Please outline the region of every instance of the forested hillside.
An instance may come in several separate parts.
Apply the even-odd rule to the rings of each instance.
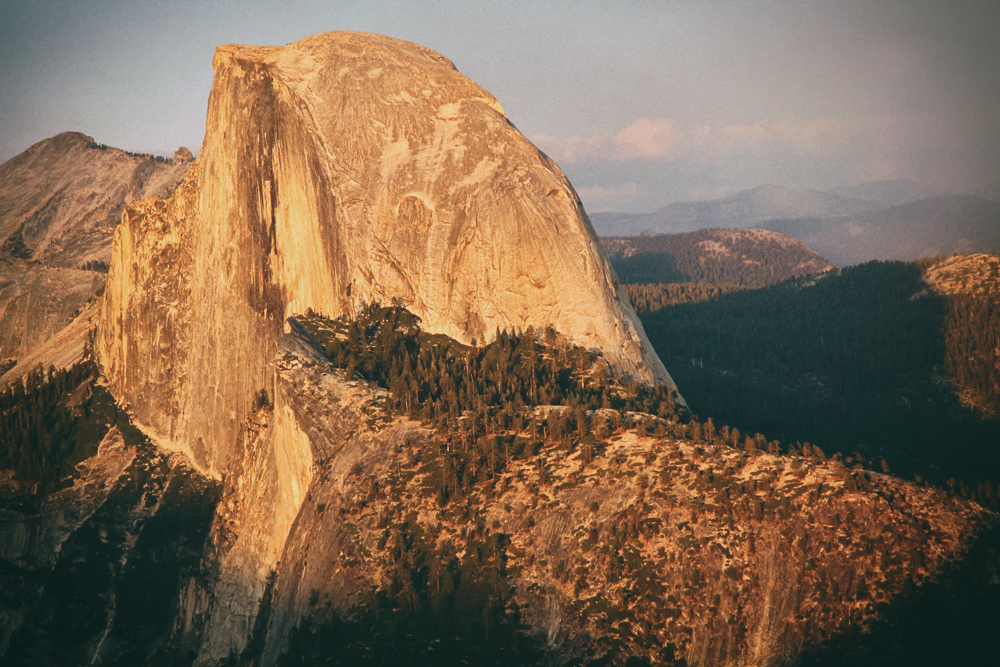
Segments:
[[[786,235],[755,229],[708,229],[688,233],[652,236],[603,238],[602,242],[613,266],[623,282],[640,284],[659,283],[709,283],[714,285],[729,284],[741,287],[759,287],[779,283],[790,278],[822,273],[835,267],[802,243]]]
[[[976,482],[1000,478],[1000,423],[980,416],[995,414],[997,402],[997,346],[1000,318],[996,299],[963,293],[943,294],[928,287],[918,264],[897,262],[874,262],[849,268],[818,281],[795,282],[754,291],[741,291],[703,302],[674,305],[643,314],[644,328],[695,412],[789,442],[808,441],[834,451],[859,451],[876,460],[885,459],[892,470],[934,478],[943,484],[950,477]],[[963,392],[974,394],[980,411],[972,410],[959,398]]]
[[[475,348],[420,331],[418,318],[402,309],[370,306],[355,320],[301,319],[330,359],[305,365],[291,354],[277,361],[294,386],[304,426],[315,429],[342,410],[358,410],[363,419],[341,438],[369,457],[348,464],[341,449],[316,461],[316,480],[296,521],[311,538],[285,552],[294,567],[272,574],[257,623],[263,633],[282,596],[303,582],[304,617],[297,616],[278,665],[360,664],[633,665],[738,664],[747,654],[765,663],[806,650],[811,664],[838,664],[845,644],[859,664],[880,664],[889,656],[912,660],[915,650],[939,652],[957,635],[965,642],[954,655],[980,656],[987,626],[996,619],[995,596],[976,569],[948,562],[968,549],[988,566],[996,536],[988,530],[990,514],[950,493],[872,472],[879,463],[804,443],[785,446],[758,433],[689,413],[666,388],[633,384],[614,377],[599,354],[570,345],[554,331],[497,332],[492,343]],[[51,449],[46,432],[79,447],[88,420],[97,419],[102,451],[73,472],[71,493],[97,494],[51,563],[32,560],[8,537],[0,541],[4,557],[23,564],[0,572],[8,593],[0,612],[12,620],[6,657],[22,664],[73,664],[92,654],[97,637],[114,639],[101,653],[107,664],[189,665],[193,655],[175,625],[191,583],[217,577],[213,555],[233,529],[222,514],[210,521],[221,488],[159,453],[95,385],[92,365],[64,373],[34,374],[0,396],[5,423],[25,446],[5,448],[4,463],[20,479],[64,479],[77,447]],[[13,518],[53,522],[62,501],[51,499],[19,506]],[[276,413],[271,396],[261,392],[247,434],[263,429]],[[256,639],[226,664],[255,664],[263,646]],[[947,634],[932,627],[935,609],[954,611]],[[38,501],[48,492],[33,486]],[[921,630],[916,643],[907,628]]]
[[[15,382],[0,392],[0,470],[11,470],[20,480],[51,485],[72,472],[74,464],[96,453],[98,444],[117,420],[118,412],[107,390],[96,384],[97,365],[88,360],[66,370],[32,371],[20,382]]]
[[[379,585],[350,604],[314,588],[308,601],[313,614],[293,631],[281,665],[334,665],[342,658],[360,664],[465,664],[670,665],[730,663],[750,653],[768,604],[800,609],[768,650],[794,655],[804,646],[816,664],[838,664],[838,651],[824,648],[821,637],[839,644],[873,629],[875,638],[853,651],[860,664],[883,661],[905,637],[884,614],[905,614],[920,628],[930,619],[924,596],[913,589],[936,579],[921,564],[939,527],[896,517],[897,507],[910,515],[952,502],[946,494],[867,472],[859,454],[827,456],[819,446],[791,445],[785,457],[779,443],[709,419],[702,422],[674,404],[670,393],[617,382],[591,352],[565,345],[553,332],[498,333],[493,343],[476,349],[420,332],[417,320],[404,310],[372,307],[357,321],[332,321],[311,315],[302,319],[346,377],[373,379],[390,391],[373,395],[369,421],[375,425],[390,412],[434,426],[434,437],[408,438],[379,468],[356,464],[343,484],[352,491],[318,496],[299,520],[347,532],[333,577],[359,577],[377,562],[383,573]],[[572,646],[573,661],[556,660],[534,628],[562,607],[557,645]],[[964,626],[978,628],[969,618],[995,618],[989,593],[955,615]],[[961,566],[948,574],[969,597],[974,578]],[[766,569],[779,550],[797,575]],[[933,600],[956,607],[954,593],[929,587]],[[977,634],[961,655],[981,655],[983,635]],[[942,635],[927,631],[921,648],[938,649]],[[891,517],[881,515],[876,498],[888,498]],[[661,420],[631,410],[658,411]]]

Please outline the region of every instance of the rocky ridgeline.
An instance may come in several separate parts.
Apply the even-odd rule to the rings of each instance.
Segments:
[[[268,366],[287,315],[309,309],[336,317],[369,302],[400,303],[421,317],[427,329],[466,342],[488,340],[497,328],[553,326],[583,345],[602,350],[615,367],[642,380],[670,382],[609,267],[573,189],[558,168],[513,127],[494,98],[458,72],[446,58],[420,46],[375,35],[329,32],[282,47],[223,46],[217,50],[205,141],[190,183],[169,202],[141,204],[125,212],[112,259],[98,350],[113,393],[138,410],[137,418],[158,442],[188,454],[197,465],[217,476],[228,467],[237,434],[257,392],[272,384]],[[146,286],[160,284],[155,295]]]
[[[943,297],[947,304],[948,312],[942,329],[945,342],[945,366],[960,401],[982,418],[994,422],[1000,418],[1000,300],[1000,255],[980,253],[968,255],[956,255],[938,260],[925,260],[923,270],[924,280],[930,287],[916,296],[924,296],[931,291]]]
[[[966,294],[971,296],[995,300],[1000,293],[1000,255],[979,253],[978,254],[956,255],[931,263],[924,271],[924,278],[935,291],[944,295]]]
[[[103,289],[114,231],[120,220],[124,206],[150,196],[168,196],[190,165],[191,153],[184,148],[170,161],[100,146],[81,133],[66,132],[40,142],[0,166],[0,376],[4,360],[24,360],[70,322],[96,293]],[[1,385],[14,378],[0,380]]]

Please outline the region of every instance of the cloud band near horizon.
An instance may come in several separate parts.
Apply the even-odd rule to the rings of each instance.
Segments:
[[[539,133],[529,137],[537,146],[564,167],[571,176],[579,175],[578,191],[589,211],[634,210],[645,202],[661,199],[670,186],[658,187],[651,171],[677,175],[672,184],[683,185],[684,174],[698,173],[699,183],[673,191],[673,200],[712,198],[761,184],[762,172],[774,183],[798,187],[796,173],[807,169],[812,181],[817,174],[825,174],[828,188],[879,180],[910,179],[937,191],[972,191],[977,185],[971,170],[963,169],[971,140],[945,119],[916,115],[864,119],[817,118],[804,121],[764,118],[752,123],[722,124],[685,124],[671,118],[640,117],[618,131],[560,137]]]

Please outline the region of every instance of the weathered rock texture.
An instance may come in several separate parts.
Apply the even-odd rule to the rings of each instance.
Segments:
[[[110,243],[124,206],[145,197],[169,195],[188,167],[190,161],[182,158],[171,161],[156,160],[153,156],[130,154],[122,150],[95,144],[92,138],[77,132],[65,132],[36,144],[0,166],[0,245],[5,246],[8,255],[15,254],[51,266],[76,268],[89,261],[109,261]]]
[[[99,355],[114,394],[128,403],[148,432],[166,446],[188,453],[200,468],[218,475],[226,470],[253,396],[274,381],[268,366],[286,316],[312,309],[332,317],[351,312],[366,302],[400,303],[422,318],[424,328],[467,343],[491,339],[497,328],[555,327],[577,344],[601,350],[618,370],[647,382],[673,382],[651,348],[596,238],[575,192],[559,168],[515,130],[494,97],[460,74],[447,59],[419,45],[370,34],[327,32],[284,47],[222,46],[217,50],[204,147],[195,168],[169,202],[147,200],[126,210],[117,236],[102,319]]]
[[[180,602],[181,617],[208,619],[181,626],[175,639],[200,655],[195,664],[213,665],[234,653],[255,664],[274,665],[287,650],[291,629],[309,618],[314,625],[355,612],[373,587],[389,588],[395,540],[416,528],[434,546],[463,545],[474,530],[508,535],[506,563],[525,624],[552,651],[552,665],[619,646],[619,665],[629,654],[657,661],[658,648],[671,644],[692,665],[782,665],[844,628],[867,630],[907,586],[929,582],[996,518],[976,505],[918,485],[825,460],[822,455],[784,456],[702,444],[674,435],[651,437],[634,430],[612,436],[604,453],[588,462],[581,451],[546,445],[535,458],[513,462],[495,482],[483,485],[460,502],[442,507],[423,463],[445,448],[431,429],[410,420],[389,417],[382,404],[388,392],[362,380],[351,380],[320,356],[283,354],[277,359],[278,397],[274,408],[255,411],[241,445],[246,466],[241,482],[227,483],[209,542],[211,549],[203,574],[193,575]],[[286,419],[305,437],[281,452],[275,449],[276,424]],[[294,499],[282,499],[276,490],[282,477],[298,484]],[[290,502],[298,509],[293,521],[282,518]],[[288,534],[282,545],[269,536],[278,528]],[[592,414],[593,425],[617,413]]]
[[[166,196],[172,191],[190,165],[191,155],[186,149],[178,151],[173,162],[96,145],[91,137],[68,131],[38,143],[0,166],[0,360],[25,358],[73,319],[74,315],[103,287],[114,231],[125,205],[149,196]]]
[[[0,266],[0,359],[24,359],[65,327],[105,284],[105,275],[99,272],[67,268],[56,268],[22,262]]]
[[[73,320],[26,356],[18,360],[16,364],[0,376],[0,390],[5,389],[13,382],[18,381],[40,366],[45,369],[52,367],[59,369],[68,369],[82,360],[88,353],[88,343],[92,339],[99,315],[99,300],[93,297]]]

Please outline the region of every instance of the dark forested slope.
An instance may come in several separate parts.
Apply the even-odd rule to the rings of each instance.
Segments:
[[[822,279],[729,294],[712,301],[668,307],[642,315],[650,339],[696,412],[787,441],[809,441],[829,450],[858,451],[902,469],[943,480],[951,476],[979,481],[1000,476],[1000,424],[963,404],[959,396],[963,387],[974,393],[982,405],[995,405],[998,315],[995,298],[980,298],[967,294],[946,294],[930,289],[918,265],[898,262],[871,262]]]

